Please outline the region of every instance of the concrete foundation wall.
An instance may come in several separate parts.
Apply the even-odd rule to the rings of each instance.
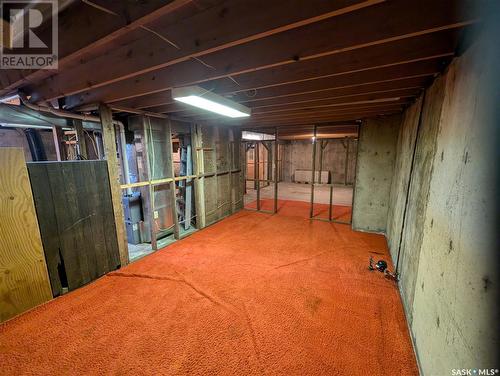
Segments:
[[[361,127],[358,145],[358,151],[353,208],[353,222],[352,227],[357,230],[377,232],[385,232],[386,228],[388,207],[394,168],[398,133],[401,120],[400,114],[365,120]]]
[[[318,140],[317,146],[316,169],[320,170],[320,143],[324,142],[322,170],[330,172],[330,183],[353,185],[355,178],[355,173],[357,150],[357,140],[352,139],[330,139],[326,144],[326,140]],[[283,181],[288,182],[294,181],[294,176],[295,170],[300,169],[311,170],[312,166],[312,144],[311,140],[295,140],[284,143],[283,176]],[[346,159],[348,164],[347,175],[347,179],[345,179],[345,175]],[[347,158],[347,143],[349,143],[349,155]]]
[[[421,125],[418,129],[411,180],[409,188],[404,229],[402,236],[401,243],[396,243],[389,234],[387,239],[391,241],[391,253],[395,261],[399,250],[401,255],[399,269],[401,276],[400,282],[401,290],[405,292],[402,297],[406,307],[412,307],[417,274],[425,220],[424,215],[427,206],[430,182],[432,174],[432,166],[436,150],[436,139],[439,128],[439,123],[445,88],[446,78],[440,75],[426,93],[421,115]],[[407,320],[411,326],[412,320],[412,309],[407,312]],[[401,227],[395,237],[399,240],[401,236]]]
[[[404,112],[399,131],[396,154],[393,179],[392,180],[387,221],[387,235],[389,246],[393,259],[396,260],[401,236],[401,231],[407,198],[408,188],[415,144],[420,117],[422,102],[422,96]]]
[[[500,364],[496,358],[499,340],[498,289],[496,205],[499,195],[495,168],[492,163],[499,147],[492,141],[499,131],[491,110],[498,107],[499,90],[490,81],[499,65],[490,52],[491,46],[480,40],[450,65],[444,75],[438,78],[425,93],[420,126],[416,135],[414,120],[418,103],[407,109],[400,133],[388,217],[388,240],[395,263],[402,233],[400,264],[401,279],[400,289],[423,375],[452,375],[452,369],[474,369],[499,368]]]

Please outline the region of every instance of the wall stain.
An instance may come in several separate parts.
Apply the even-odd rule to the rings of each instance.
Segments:
[[[492,282],[491,281],[488,276],[483,276],[482,281],[483,279],[483,288],[486,293],[489,288]]]

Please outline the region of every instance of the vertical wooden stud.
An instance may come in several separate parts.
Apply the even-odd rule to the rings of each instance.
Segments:
[[[115,132],[112,116],[112,112],[110,108],[100,103],[99,110],[101,121],[105,156],[107,161],[107,166],[109,178],[113,209],[115,220],[116,232],[121,264],[122,267],[128,264],[129,261],[127,241],[125,231],[124,216],[122,202],[122,192],[120,186],[117,154]]]
[[[151,149],[153,145],[151,123],[149,117],[145,116],[142,116],[143,140],[144,144],[143,146],[146,169],[147,180],[150,182],[153,180],[153,173],[151,166]],[[157,250],[157,236],[155,222],[155,205],[154,186],[150,183],[148,187],[149,204],[150,208],[149,212],[151,245],[153,250]]]
[[[195,199],[196,221],[198,229],[202,229],[206,226],[205,207],[205,200],[204,183],[205,177],[203,176],[204,172],[204,165],[201,129],[198,124],[191,124],[191,133],[193,148],[192,147],[194,168],[194,174],[198,176],[195,180]]]
[[[78,155],[82,157],[84,159],[88,159],[87,149],[86,142],[85,133],[83,127],[82,120],[78,119],[73,119],[73,125],[75,129],[77,140],[78,151]]]
[[[169,118],[165,125],[165,130],[167,139],[166,142],[167,149],[166,162],[169,167],[169,175],[173,180],[175,176],[175,172],[173,158],[172,132],[171,122]],[[175,180],[170,182],[170,187],[172,210],[173,214],[174,228],[174,238],[179,240],[180,236],[180,230],[177,211],[176,204],[176,185]]]
[[[62,129],[53,125],[52,128],[52,132],[57,161],[67,160],[66,159],[65,155],[65,151],[62,147]]]
[[[256,174],[255,179],[257,184],[256,187],[256,192],[257,202],[256,204],[257,210],[260,210],[260,160],[259,141],[256,141],[254,151],[254,162],[257,167],[256,170]]]
[[[314,124],[313,139],[312,161],[312,168],[311,187],[310,208],[310,218],[313,218],[314,197],[315,179],[316,157],[316,150],[317,138],[316,140],[317,134],[317,128]]]
[[[275,138],[274,159],[273,157],[274,163],[274,203],[273,212],[276,214],[278,210],[278,157],[278,150],[279,146],[278,141],[278,129],[276,126],[275,131]]]

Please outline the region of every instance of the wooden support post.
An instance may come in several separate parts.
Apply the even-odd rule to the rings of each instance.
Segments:
[[[212,157],[214,162],[215,168],[215,172],[219,174],[219,167],[217,164],[217,144],[221,145],[220,144],[219,131],[219,127],[215,126],[213,131],[214,137],[213,136],[214,143],[212,146]],[[217,215],[217,221],[222,217],[221,213],[223,208],[222,203],[219,202],[219,180],[217,174],[211,179],[215,179],[215,197],[216,207],[215,211]]]
[[[53,125],[52,128],[52,132],[55,149],[56,153],[57,161],[59,161],[66,160],[65,151],[66,150],[62,148],[62,129]]]
[[[312,161],[312,168],[311,187],[310,208],[310,218],[313,218],[314,196],[315,175],[316,161],[316,150],[317,138],[316,140],[317,132],[317,128],[314,124],[313,139]]]
[[[191,133],[193,148],[193,152],[194,174],[199,176],[195,181],[195,199],[196,221],[198,229],[202,229],[206,226],[205,209],[205,200],[204,185],[205,177],[200,175],[204,175],[204,166],[202,142],[202,136],[200,126],[196,124],[191,124]]]
[[[247,158],[248,152],[248,142],[244,142],[246,143],[240,145],[245,145],[239,149],[240,155],[240,168],[242,172],[243,180],[243,195],[247,195],[247,178],[248,162]],[[242,155],[243,150],[244,151],[244,155],[242,157]]]
[[[254,179],[257,179],[257,177],[259,174],[259,166],[257,162],[259,158],[257,156],[257,142],[255,142],[254,145],[253,154],[254,172]],[[254,189],[257,190],[258,183],[256,182],[258,181],[254,181]]]
[[[260,142],[256,141],[255,146],[255,154],[254,161],[257,167],[256,174],[256,178],[255,176],[257,187],[256,185],[257,210],[260,210],[260,166],[259,143]]]
[[[274,205],[273,212],[276,214],[278,210],[278,146],[279,148],[278,139],[278,129],[276,126],[275,131],[275,138],[274,159]]]
[[[233,174],[232,172],[234,168],[233,164],[234,158],[233,151],[235,143],[234,131],[233,129],[229,129],[229,145],[228,143],[229,151],[229,182],[230,190],[229,196],[231,208],[231,214],[235,212],[236,210],[235,204],[236,202],[236,194],[235,187],[233,181]]]
[[[143,147],[144,153],[143,157],[145,161],[146,169],[147,180],[150,181],[153,179],[153,172],[151,168],[151,154],[152,154],[150,150],[153,146],[151,125],[149,117],[145,116],[142,116],[143,140]],[[156,217],[155,208],[155,199],[154,186],[150,184],[148,185],[149,207],[149,214],[150,230],[151,246],[153,250],[157,251],[157,238],[155,222]]]
[[[171,123],[169,118],[166,122],[166,131],[165,129],[167,140],[166,139],[167,151],[167,159],[166,163],[168,163],[170,171],[169,177],[174,178],[175,172],[173,158],[172,134],[171,129]],[[175,180],[170,182],[171,200],[173,214],[174,230],[174,238],[179,240],[180,236],[180,231],[177,211],[176,202],[176,185]]]
[[[116,144],[115,133],[111,109],[104,104],[100,104],[99,109],[101,121],[105,156],[107,161],[107,166],[109,178],[112,202],[115,221],[117,240],[121,264],[122,267],[129,263],[127,240],[125,233],[124,216],[122,202],[122,192],[120,186]]]
[[[85,133],[83,127],[82,120],[78,119],[73,119],[73,125],[75,129],[77,141],[77,145],[78,155],[82,157],[84,159],[88,159],[87,149],[86,142]]]
[[[192,199],[192,195],[193,179],[186,179],[185,184],[185,195],[184,218],[184,229],[187,230],[191,227],[191,221]],[[192,145],[186,145],[186,176],[192,176]]]
[[[321,173],[323,169],[323,153],[328,143],[328,140],[321,140],[320,145],[319,167],[319,183],[323,183]],[[326,183],[328,183],[327,181]]]
[[[272,158],[272,142],[263,140],[262,142],[262,146],[264,147],[267,152],[266,157],[267,162],[266,162],[264,162],[264,166],[267,163],[267,166],[265,180],[270,181],[268,180],[272,180],[273,156]],[[266,186],[268,186],[271,184],[267,181]]]
[[[349,149],[350,139],[348,136],[346,139],[346,149],[345,168],[345,172],[344,185],[347,185],[348,181],[348,174],[349,156]]]
[[[333,194],[333,182],[331,186],[330,186],[329,203],[329,221],[333,220],[332,219],[332,212]]]

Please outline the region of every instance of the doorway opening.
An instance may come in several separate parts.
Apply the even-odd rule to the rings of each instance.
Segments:
[[[314,126],[300,134],[281,129],[273,134],[248,132],[250,136],[244,132],[243,139],[243,148],[246,160],[245,191],[245,209],[271,213],[278,212],[306,217],[316,220],[350,224],[352,219],[352,207],[356,168],[358,129],[351,126],[348,132],[338,127]]]

